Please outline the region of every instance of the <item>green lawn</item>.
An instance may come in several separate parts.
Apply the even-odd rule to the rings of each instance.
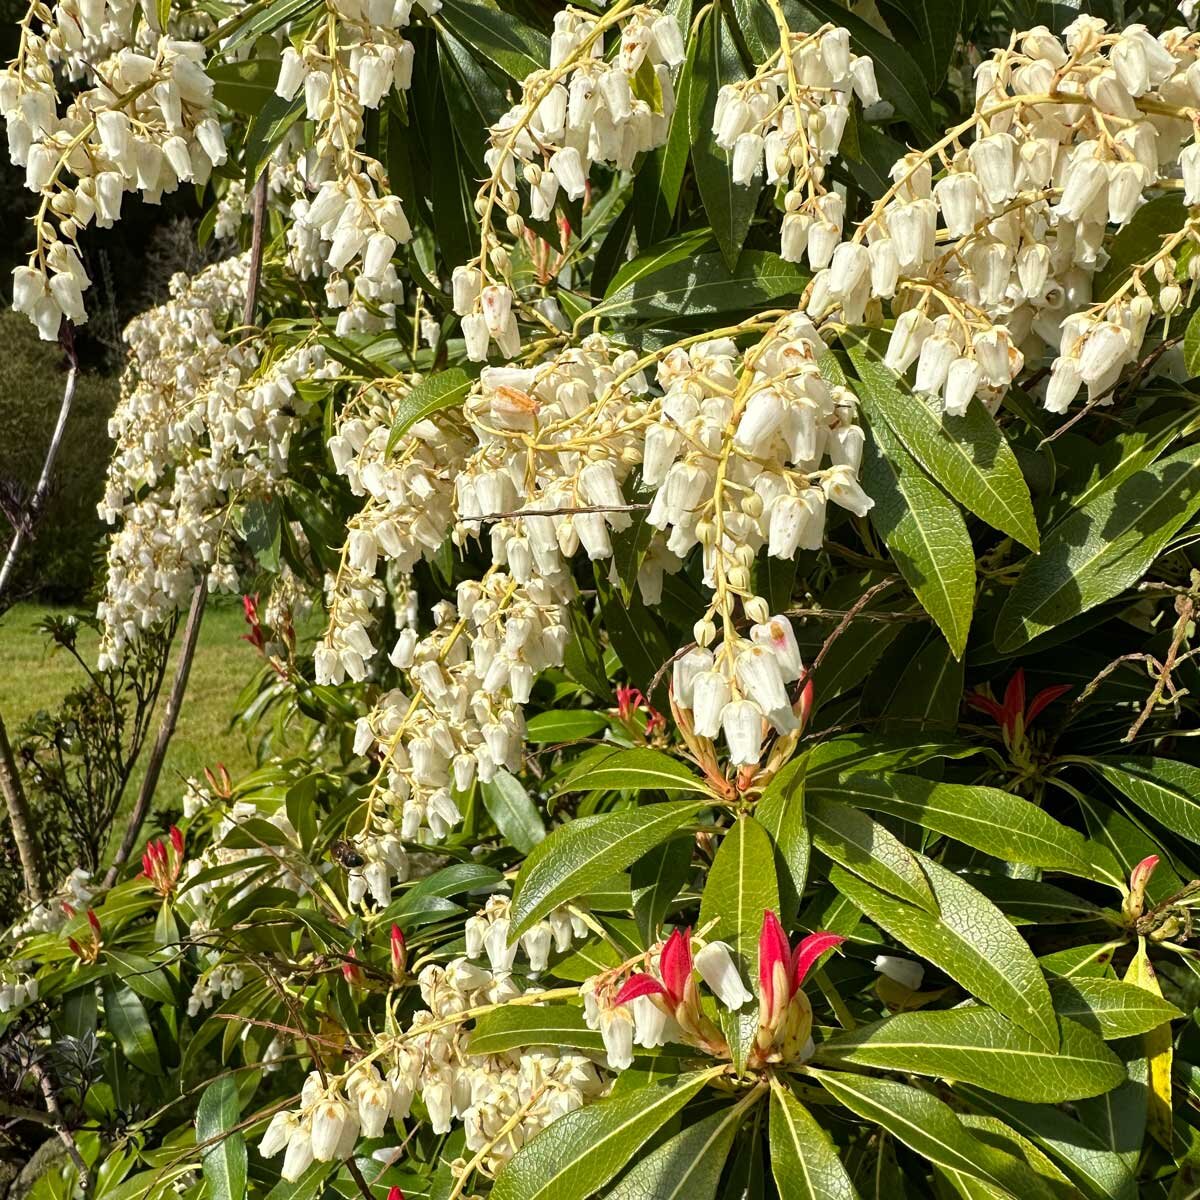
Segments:
[[[158,804],[177,805],[187,776],[200,775],[204,767],[223,762],[234,779],[254,767],[252,748],[243,733],[229,728],[237,697],[260,663],[254,651],[240,636],[246,630],[238,598],[220,597],[208,603],[183,708],[169,749],[159,787]],[[53,710],[67,692],[81,682],[82,670],[66,651],[47,648],[47,639],[38,631],[38,623],[49,614],[67,615],[73,610],[28,603],[19,605],[0,618],[0,712],[15,742],[23,723],[40,709]],[[80,638],[81,655],[90,660],[94,655],[96,637],[86,630]],[[174,652],[160,700],[164,703],[174,675]],[[124,803],[131,804],[141,775],[140,764]],[[152,724],[151,742],[161,713],[161,702]],[[182,639],[182,625],[175,648]]]

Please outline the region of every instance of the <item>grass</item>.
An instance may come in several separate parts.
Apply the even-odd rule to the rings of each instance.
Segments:
[[[156,801],[157,807],[178,807],[187,776],[200,776],[204,767],[223,762],[235,780],[255,766],[252,748],[243,732],[230,728],[238,695],[260,664],[254,650],[239,637],[245,630],[241,608],[235,597],[210,600],[205,614],[184,704],[164,765]],[[83,671],[65,651],[47,649],[47,642],[37,626],[49,614],[67,615],[71,610],[24,602],[0,618],[0,712],[15,741],[23,723],[41,709],[53,711],[67,692],[81,683]],[[151,741],[173,678],[181,627],[151,729]],[[93,661],[96,637],[86,630],[79,639],[82,656]],[[126,793],[125,806],[131,804],[141,778],[146,749]]]

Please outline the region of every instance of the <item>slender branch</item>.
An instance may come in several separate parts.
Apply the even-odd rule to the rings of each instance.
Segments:
[[[44,895],[40,849],[29,811],[28,803],[17,768],[2,716],[0,716],[0,793],[3,797],[23,870],[26,892],[32,904],[40,902]]]
[[[66,1126],[57,1098],[56,1092],[52,1081],[42,1065],[34,1061],[30,1066],[29,1071],[39,1086],[43,1096],[49,1118],[49,1122],[56,1131],[77,1170],[79,1188],[85,1196],[89,1193],[91,1180],[88,1166],[82,1157],[72,1134]]]
[[[78,359],[74,342],[74,326],[64,319],[60,334],[60,342],[67,357],[69,368],[57,420],[35,489],[23,513],[19,514],[14,524],[13,536],[0,571],[0,600],[10,585],[20,551],[26,539],[31,535],[48,497],[55,463],[60,449],[75,395],[78,376]]]

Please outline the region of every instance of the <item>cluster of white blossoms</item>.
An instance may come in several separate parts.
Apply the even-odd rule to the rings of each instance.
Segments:
[[[404,579],[421,557],[430,558],[445,541],[453,522],[453,480],[471,445],[461,431],[461,420],[439,415],[415,423],[389,451],[392,427],[410,390],[403,378],[362,390],[342,408],[328,448],[337,472],[346,478],[354,495],[366,498],[360,510],[347,522],[347,536],[338,569],[327,581],[325,601],[329,624],[321,646],[315,651],[318,682],[365,679],[377,649],[372,639],[373,611],[385,602],[389,590],[412,601],[396,603],[396,619],[404,628],[416,625],[415,598]],[[389,587],[377,577],[382,563]]]
[[[106,594],[97,611],[104,624],[100,660],[103,666],[119,660],[126,645],[184,603],[199,576],[206,573],[213,588],[232,591],[238,583],[235,569],[221,556],[231,504],[270,494],[286,476],[290,439],[303,423],[310,406],[295,386],[298,381],[333,377],[341,368],[316,342],[289,348],[260,366],[258,342],[232,340],[225,330],[246,286],[247,259],[243,256],[207,268],[194,278],[175,276],[169,301],[131,321],[124,334],[130,349],[121,402],[108,427],[116,445],[99,511],[104,520],[119,526],[109,542]]]
[[[193,987],[187,1003],[187,1012],[189,1017],[195,1017],[201,1012],[210,1008],[218,998],[226,1000],[243,987],[246,979],[244,970],[235,964],[219,962],[201,973]]]
[[[426,966],[417,978],[426,1008],[415,1013],[406,1031],[391,1030],[378,1036],[375,1048],[337,1077],[310,1074],[303,1087],[299,1110],[276,1113],[265,1132],[258,1150],[267,1158],[284,1151],[282,1178],[295,1182],[312,1162],[349,1158],[359,1138],[382,1138],[390,1121],[401,1122],[408,1116],[414,1097],[421,1096],[433,1134],[447,1134],[456,1120],[463,1125],[468,1152],[482,1155],[478,1165],[493,1173],[544,1126],[601,1094],[607,1085],[589,1059],[548,1049],[515,1051],[496,1055],[472,1055],[469,1034],[463,1027],[470,1013],[520,998],[525,992],[507,969],[491,971],[460,956],[447,964]]]
[[[37,1000],[39,992],[38,980],[34,975],[22,973],[32,968],[35,964],[10,961],[8,965],[9,969],[0,975],[0,1015],[16,1011]]]
[[[766,183],[784,190],[781,252],[786,261],[801,262],[806,255],[815,270],[825,266],[841,238],[845,208],[843,195],[824,188],[825,170],[839,149],[849,116],[852,92],[868,107],[880,101],[872,59],[851,53],[849,32],[828,24],[812,34],[790,34],[786,49],[781,47],[751,78],[722,86],[718,94],[712,130],[718,146],[731,153],[731,171],[735,185],[748,186],[765,171]]]
[[[502,246],[489,244],[494,205],[505,215],[508,232],[517,237],[524,231],[521,188],[528,190],[528,218],[540,223],[549,219],[560,194],[572,202],[584,199],[592,166],[597,163],[628,171],[638,155],[664,143],[675,104],[672,72],[686,56],[682,32],[674,17],[644,6],[605,17],[569,7],[555,14],[549,70],[532,72],[523,82],[520,100],[492,127],[484,157],[490,172],[477,197],[476,207],[483,221],[481,254],[470,263],[456,268],[452,278],[454,311],[460,316],[467,354],[472,361],[486,361],[491,341],[505,359],[515,358],[521,347],[516,301],[508,279],[508,255]],[[617,23],[616,52],[606,58],[603,35]]]
[[[35,904],[9,930],[8,936],[15,942],[36,934],[55,933],[62,929],[69,919],[72,911],[87,910],[98,889],[94,883],[90,872],[80,867],[75,867],[54,893]]]
[[[679,571],[694,546],[702,547],[705,581],[714,593],[710,610],[696,626],[696,638],[723,690],[703,686],[698,738],[725,732],[739,767],[757,761],[767,728],[789,734],[799,727],[785,688],[803,674],[792,628],[752,592],[750,568],[760,550],[785,559],[822,545],[828,500],[861,516],[872,506],[856,479],[865,434],[854,422],[854,396],[822,379],[817,360],[826,347],[806,316],[796,313],[776,323],[744,353],[727,337],[658,353],[657,390],[652,389],[641,360],[596,335],[539,367],[486,367],[462,410],[477,447],[454,466],[453,536],[459,544],[487,534],[493,566],[483,579],[458,585],[457,606],[438,604],[433,632],[422,638],[409,614],[389,659],[409,680],[385,695],[359,724],[356,748],[380,762],[373,799],[400,811],[400,837],[442,836],[460,820],[455,794],[520,764],[524,729],[522,709],[540,672],[561,664],[569,635],[567,608],[576,595],[571,562],[582,551],[590,560],[612,560],[614,539],[632,523],[625,490],[641,467],[639,502],[653,531],[639,566],[638,585],[647,604],[659,602],[664,574]],[[379,536],[353,528],[346,555],[356,560],[355,597],[338,588],[338,612],[317,652],[317,679],[325,683],[365,677],[377,652],[365,619],[378,597]],[[362,470],[354,454],[372,434],[350,430],[354,417],[336,436],[333,450],[348,472]],[[387,548],[387,559],[407,563],[442,541],[433,529],[421,539],[408,529],[406,560],[397,545]],[[749,642],[734,632],[739,606],[758,625]],[[726,639],[713,652],[720,620]]]
[[[409,688],[389,690],[358,725],[355,750],[370,753],[380,763],[371,803],[399,813],[399,834],[405,841],[441,840],[462,818],[455,795],[468,790],[475,779],[488,783],[502,768],[513,772],[520,768],[525,729],[522,709],[537,673],[561,663],[570,632],[565,607],[552,587],[537,579],[525,585],[495,569],[479,581],[466,581],[457,588],[457,606],[444,601],[433,608],[434,629],[422,638],[412,629],[402,630],[389,659],[408,676]]]
[[[1193,118],[1200,101],[1200,36],[1178,27],[1155,38],[1141,25],[1108,33],[1102,21],[1082,15],[1068,26],[1061,41],[1041,27],[1014,36],[1012,47],[997,52],[976,70],[976,111],[928,152],[907,154],[891,171],[892,185],[849,240],[838,245],[811,285],[806,310],[817,320],[831,315],[848,324],[879,318],[879,301],[891,301],[896,320],[886,362],[901,373],[916,365],[915,388],[959,414],[975,395],[993,408],[1023,367],[1054,359],[1043,402],[1053,412],[1064,412],[1083,385],[1091,401],[1103,400],[1123,371],[1137,361],[1153,320],[1179,310],[1200,272],[1200,261],[1179,252],[1198,237],[1194,218],[1180,214],[1180,226],[1105,299],[1092,295],[1095,274],[1108,260],[1105,241],[1133,218],[1150,193],[1183,187],[1185,205],[1200,203],[1200,155]]]
[[[204,184],[227,157],[223,130],[213,105],[213,83],[205,72],[206,50],[202,43],[169,36],[148,20],[140,22],[135,36],[131,26],[139,9],[131,4],[66,0],[56,5],[33,4],[23,25],[17,55],[0,76],[0,112],[6,120],[10,160],[25,169],[27,187],[41,198],[35,222],[36,242],[28,264],[14,270],[14,307],[29,316],[45,340],[56,339],[63,316],[79,325],[88,319],[82,295],[90,284],[75,247],[78,233],[92,224],[105,229],[119,219],[125,193],[137,191],[151,204],[183,183]],[[84,83],[82,87],[57,84],[55,66]]]
[[[404,93],[411,84],[414,46],[401,32],[411,20],[413,0],[340,0],[298,45],[285,45],[275,93],[288,101],[303,93],[306,117],[313,125],[313,136],[299,167],[307,189],[316,194],[292,204],[293,229],[289,237],[293,249],[321,259],[331,276],[326,296],[332,307],[345,307],[352,294],[343,274],[355,263],[363,284],[387,287],[396,281],[391,261],[398,244],[409,241],[411,230],[400,199],[389,191],[386,171],[381,163],[359,148],[364,139],[366,111],[378,109],[390,92]],[[421,10],[431,16],[440,9],[440,0],[416,0]]]
[[[465,922],[465,951],[468,959],[478,959],[485,954],[492,972],[511,972],[518,953],[523,952],[527,960],[530,978],[535,977],[547,968],[551,951],[563,953],[569,950],[574,939],[584,939],[590,931],[583,917],[565,906],[557,908],[510,943],[511,915],[511,898],[498,894],[490,897],[483,908]]]

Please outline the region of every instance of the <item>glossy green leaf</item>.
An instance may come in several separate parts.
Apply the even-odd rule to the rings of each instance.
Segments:
[[[879,359],[876,348],[865,340],[849,344],[848,352],[860,381],[858,393],[873,424],[883,421],[925,471],[955,499],[986,522],[1037,552],[1039,536],[1030,493],[1014,454],[989,412],[975,399],[963,416],[937,416],[922,398],[912,393],[898,376]]]
[[[1046,536],[1040,555],[1028,559],[996,622],[995,643],[998,649],[1009,652],[1032,638],[1122,593],[1144,574],[1175,533],[1200,510],[1200,446],[1190,446],[1135,473],[1118,486],[1099,495],[1065,519]]]
[[[797,911],[806,884],[811,856],[811,843],[805,812],[805,778],[808,759],[800,755],[777,772],[762,793],[755,808],[755,818],[768,834],[774,847],[776,872],[779,880],[781,918],[785,921]]]
[[[640,319],[683,318],[718,314],[781,304],[786,299],[798,299],[808,280],[808,274],[773,252],[747,249],[741,254],[734,268],[727,268],[720,253],[698,254],[683,261],[671,262],[656,272],[640,275],[631,282],[610,289],[605,299],[588,316],[633,317]]]
[[[661,751],[650,748],[637,747],[619,750],[609,755],[585,772],[570,777],[556,789],[559,793],[579,791],[632,791],[655,790],[666,792],[707,792],[707,784],[677,759]]]
[[[564,1115],[537,1135],[512,1158],[500,1174],[491,1192],[492,1200],[583,1200],[609,1181],[632,1160],[645,1142],[683,1107],[706,1084],[709,1072],[630,1090]]]
[[[234,111],[252,117],[256,116],[274,95],[280,68],[280,60],[267,57],[253,57],[245,60],[210,64],[205,70],[214,83],[213,94],[215,99]]]
[[[201,1147],[201,1169],[211,1200],[241,1200],[246,1195],[247,1179],[247,1150],[244,1136],[234,1128],[239,1122],[240,1110],[236,1078],[227,1074],[207,1086],[200,1097],[196,1112],[196,1140]]]
[[[758,976],[758,942],[765,911],[779,912],[779,893],[775,873],[773,848],[768,834],[753,817],[742,816],[723,837],[709,872],[701,901],[699,923],[702,928],[712,924],[711,939],[725,941],[730,947],[744,984],[751,987]],[[722,1026],[730,1043],[735,1063],[740,1069],[751,1047],[758,1020],[757,1006],[748,1002],[738,1013],[720,1012]]]
[[[608,719],[601,713],[588,710],[577,709],[543,712],[530,719],[527,724],[526,739],[530,744],[547,744],[576,742],[598,733],[608,727]]]
[[[549,61],[549,41],[545,34],[523,23],[512,13],[469,0],[444,0],[438,15],[439,23],[444,23],[459,38],[492,62],[518,83],[531,73],[544,69]]]
[[[732,269],[736,264],[757,205],[760,189],[734,184],[728,153],[717,146],[712,132],[713,116],[720,87],[745,79],[745,72],[732,37],[718,9],[714,9],[698,34],[700,41],[691,85],[689,106],[691,153],[695,178],[707,218],[727,266]]]
[[[694,840],[691,836],[685,835],[670,839],[641,856],[630,868],[630,882],[634,916],[645,947],[649,947],[656,937],[664,916],[684,885],[690,873]]]
[[[734,1138],[744,1117],[744,1105],[728,1106],[687,1127],[643,1158],[606,1193],[606,1200],[713,1200]]]
[[[103,951],[105,960],[110,963],[117,978],[130,986],[136,993],[144,998],[161,1004],[175,1005],[176,996],[169,977],[162,967],[147,957],[130,951],[107,948]]]
[[[624,869],[692,818],[705,801],[693,799],[639,807],[574,820],[550,833],[526,858],[514,887],[512,940],[560,904],[584,893],[613,874]]]
[[[1047,1184],[1024,1162],[975,1138],[948,1105],[925,1091],[886,1079],[847,1073],[820,1071],[816,1079],[834,1098],[865,1120],[881,1126],[928,1161],[987,1183],[1018,1197],[1048,1200],[1054,1195]]]
[[[889,548],[899,570],[926,611],[934,618],[957,658],[964,652],[975,602],[975,555],[960,509],[926,475],[884,422],[873,422],[860,475],[864,489],[875,502],[869,514],[872,525]]]
[[[405,433],[414,425],[440,411],[461,405],[474,382],[461,367],[453,367],[423,378],[398,404],[388,441],[388,451],[393,450]]]
[[[911,821],[937,833],[944,834],[1002,860],[1023,863],[1051,870],[1062,871],[1121,888],[1123,880],[1120,869],[1108,848],[1088,841],[1077,831],[1061,823],[1030,802],[1000,789],[982,786],[939,783],[903,774],[869,775],[864,773],[846,776],[835,793],[846,802]]]
[[[832,798],[833,793],[820,793],[814,789],[807,798],[808,822],[814,846],[829,858],[873,885],[912,904],[936,914],[937,903],[928,881],[914,854],[888,829],[865,814]]]
[[[966,1007],[953,1010],[903,1013],[835,1036],[818,1046],[816,1061],[824,1065],[865,1067],[939,1077],[974,1084],[1003,1095],[1035,1102],[1056,1103],[1097,1095],[1118,1085],[1125,1079],[1124,1066],[1096,1035],[1071,1020],[1062,1020],[1062,1044],[1053,1051],[994,1010],[983,1007]]]
[[[1117,759],[1100,757],[1089,760],[1089,764],[1111,784],[1152,817],[1170,830],[1194,842],[1200,842],[1200,768],[1168,758],[1131,756]]]
[[[830,882],[846,895],[863,913],[914,953],[931,961],[979,999],[992,1006],[1034,1036],[1042,1046],[1053,1049],[1059,1044],[1058,1022],[1051,1001],[1048,985],[1029,947],[999,909],[958,876],[923,856],[918,856],[940,908],[940,916],[898,901],[836,866],[830,871]]]
[[[105,1023],[116,1039],[123,1054],[134,1067],[151,1075],[161,1075],[163,1070],[155,1037],[142,1002],[132,988],[111,978],[104,982],[103,990]]]
[[[1130,1037],[1154,1030],[1166,1022],[1186,1015],[1169,1001],[1133,984],[1105,978],[1050,976],[1049,982],[1053,1003],[1060,1016],[1070,1018],[1106,1039]]]
[[[781,1200],[856,1200],[857,1193],[828,1134],[793,1094],[777,1080],[772,1080],[769,1137],[772,1171]]]
[[[603,1041],[600,1033],[587,1027],[580,1007],[564,1003],[549,1003],[535,1007],[502,1006],[479,1017],[470,1036],[470,1053],[479,1055],[496,1054],[528,1046],[548,1046],[567,1047],[603,1053]]]
[[[518,850],[526,854],[545,838],[546,832],[542,819],[523,785],[507,771],[499,770],[490,781],[481,783],[480,789],[485,807],[503,836]]]

